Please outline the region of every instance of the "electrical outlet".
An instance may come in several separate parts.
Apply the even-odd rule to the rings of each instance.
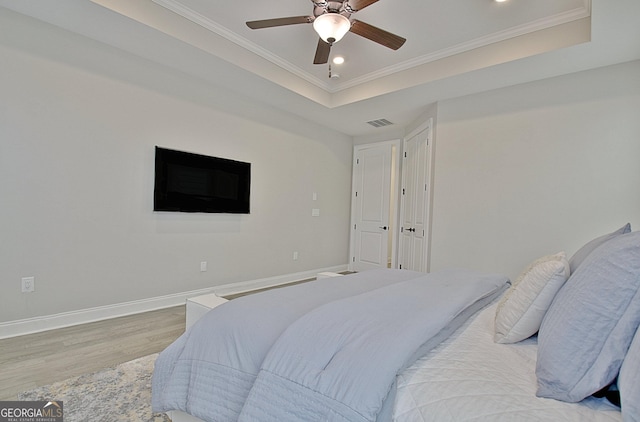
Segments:
[[[200,264],[200,271],[202,272],[206,272],[207,270],[207,263],[206,261],[202,261]]]
[[[293,253],[293,260],[298,260],[298,253],[299,252],[295,251]]]
[[[23,277],[21,281],[22,291],[24,293],[29,293],[34,291],[35,289],[35,278],[33,277]]]

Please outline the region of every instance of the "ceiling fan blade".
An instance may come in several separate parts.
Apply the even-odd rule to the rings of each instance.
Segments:
[[[331,45],[327,43],[320,38],[319,39],[314,59],[314,64],[326,64],[328,61],[330,53]]]
[[[358,11],[363,9],[375,3],[380,0],[350,0],[348,1],[349,5],[353,11]]]
[[[351,32],[394,50],[398,49],[405,43],[406,39],[361,21],[354,20],[349,32]]]
[[[297,16],[295,17],[290,17],[269,19],[245,22],[247,26],[252,29],[260,29],[265,28],[282,26],[289,25],[310,23],[315,19],[310,16]]]

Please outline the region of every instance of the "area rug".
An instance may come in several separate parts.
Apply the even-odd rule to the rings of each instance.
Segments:
[[[170,422],[169,418],[163,414],[154,414],[151,410],[151,378],[157,353],[140,358],[97,372],[80,376],[18,394],[18,399],[22,401],[31,401],[50,400],[63,401],[65,422],[117,421]]]

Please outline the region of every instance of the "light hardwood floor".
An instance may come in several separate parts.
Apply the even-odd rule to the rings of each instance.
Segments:
[[[44,332],[0,340],[0,401],[15,400],[18,393],[80,375],[94,372],[150,354],[160,352],[185,331],[185,305],[175,307]],[[315,277],[292,283],[225,296],[229,300],[261,291],[288,286],[315,280]],[[341,274],[350,274],[348,270]]]
[[[185,305],[144,313],[44,332],[0,340],[0,400],[15,400],[17,393],[72,377],[93,372],[144,356],[161,351],[183,333],[185,328]]]

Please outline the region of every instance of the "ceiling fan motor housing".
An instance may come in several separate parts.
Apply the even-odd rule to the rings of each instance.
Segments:
[[[361,21],[351,18],[352,14],[380,1],[378,0],[311,0],[314,7],[313,16],[306,15],[267,19],[245,22],[250,29],[258,29],[301,24],[312,24],[319,37],[313,64],[326,64],[329,58],[331,46],[349,32],[394,50],[399,48],[405,43],[406,39],[394,34]]]
[[[352,11],[348,4],[347,0],[339,1],[332,0],[328,1],[314,1],[314,18],[324,14],[329,13],[333,13],[340,14],[346,17],[346,18],[350,18]]]

